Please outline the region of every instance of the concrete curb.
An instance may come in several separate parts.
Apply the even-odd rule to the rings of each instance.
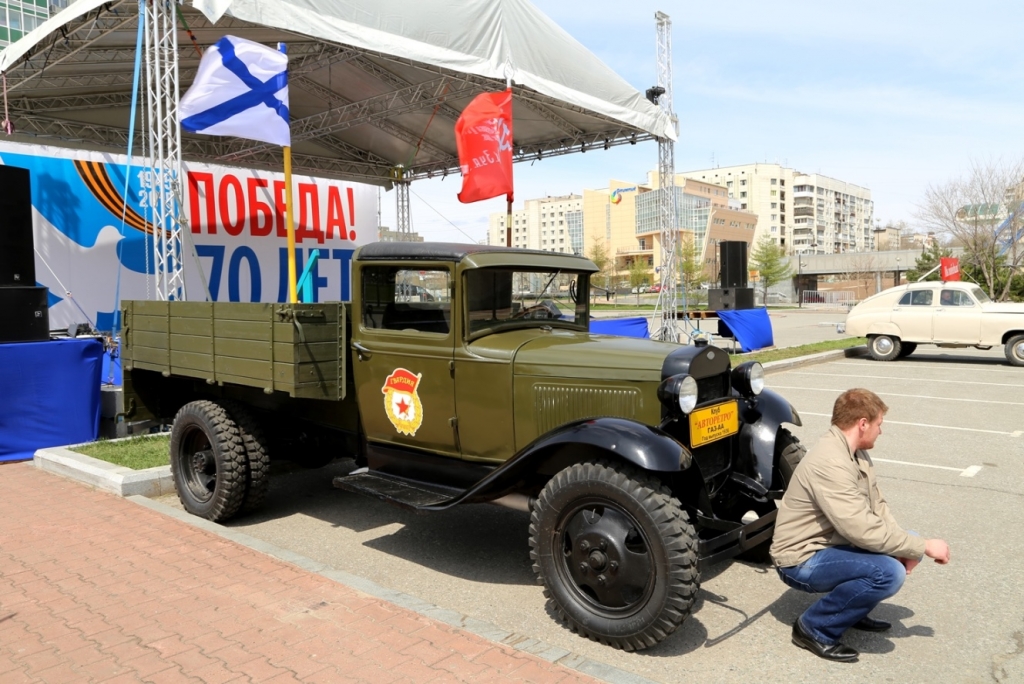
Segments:
[[[238,531],[195,516],[144,496],[133,495],[126,498],[130,501],[261,553],[269,555],[330,580],[488,640],[531,654],[548,661],[613,684],[655,684],[652,680],[582,656],[525,635],[506,630],[491,623],[434,605],[414,596],[384,587],[368,579],[340,570]]]
[[[136,470],[116,465],[72,451],[71,448],[82,445],[71,445],[67,447],[53,447],[37,450],[34,455],[33,463],[38,468],[126,497],[137,495],[144,496],[158,496],[175,492],[169,465],[141,470]]]
[[[843,358],[853,358],[862,357],[868,354],[866,346],[858,346],[845,349],[835,350],[783,360],[765,363],[763,367],[766,374],[781,372],[804,366],[827,362]]]

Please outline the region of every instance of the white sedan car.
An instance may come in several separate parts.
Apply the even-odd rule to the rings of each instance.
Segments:
[[[995,303],[975,284],[964,282],[917,282],[888,289],[861,302],[849,312],[845,325],[840,331],[855,336],[867,336],[870,355],[876,360],[890,361],[910,355],[921,344],[934,344],[940,347],[962,348],[971,346],[986,349],[996,345],[1004,346],[1007,360],[1014,366],[1024,366],[1024,303]]]

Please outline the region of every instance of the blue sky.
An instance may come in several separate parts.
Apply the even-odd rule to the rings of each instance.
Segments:
[[[904,220],[914,227],[916,208],[929,184],[941,184],[964,173],[972,160],[1018,160],[1024,157],[1024,4],[1008,2],[916,2],[802,3],[771,0],[712,3],[588,0],[534,0],[534,4],[641,92],[656,81],[654,12],[668,12],[673,22],[674,107],[680,121],[680,138],[675,147],[676,171],[755,162],[778,162],[806,172],[817,172],[870,188],[877,218],[884,222]],[[610,178],[640,182],[657,163],[656,143],[515,165],[517,210],[525,199],[605,187]],[[413,228],[429,239],[465,242],[485,238],[488,214],[504,210],[503,198],[462,206],[456,199],[461,179],[451,176],[447,180],[412,183]],[[382,223],[394,226],[394,193],[382,194]]]

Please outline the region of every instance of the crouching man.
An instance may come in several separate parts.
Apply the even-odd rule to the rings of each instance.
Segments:
[[[811,448],[795,470],[779,510],[771,555],[781,578],[788,585],[801,591],[827,594],[811,605],[794,623],[792,637],[793,643],[831,661],[855,661],[859,652],[839,641],[849,628],[879,632],[889,630],[891,624],[867,616],[883,600],[897,594],[907,576],[925,555],[942,564],[949,563],[949,547],[942,539],[925,539],[907,532],[898,525],[879,490],[868,450],[873,448],[888,408],[877,395],[865,389],[850,389],[835,401],[830,430]]]

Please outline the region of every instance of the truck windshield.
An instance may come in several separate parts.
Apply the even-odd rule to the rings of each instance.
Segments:
[[[564,271],[533,271],[499,268],[470,270],[466,274],[466,287],[468,295],[468,317],[470,334],[486,331],[494,332],[515,327],[532,327],[548,325],[586,330],[589,321],[588,301],[586,297],[588,274]]]

